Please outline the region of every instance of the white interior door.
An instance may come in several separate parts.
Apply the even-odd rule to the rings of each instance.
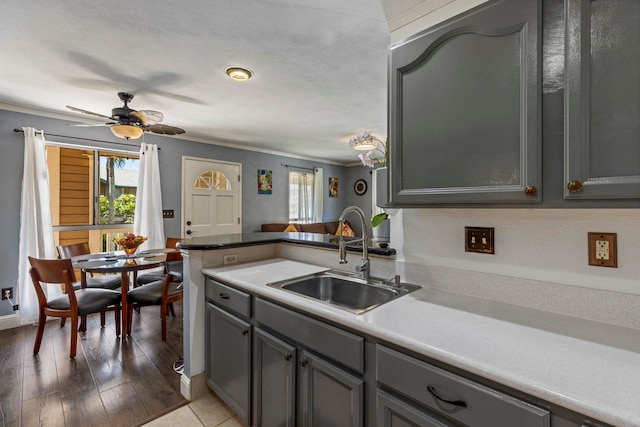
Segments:
[[[183,183],[182,236],[187,237],[196,237],[225,234],[241,233],[241,164],[189,157],[184,156],[182,161]]]

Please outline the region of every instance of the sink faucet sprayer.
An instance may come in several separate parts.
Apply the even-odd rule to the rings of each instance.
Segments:
[[[340,232],[339,241],[339,264],[347,264],[346,255],[346,246],[342,232],[343,224],[347,215],[352,212],[355,212],[358,216],[361,222],[362,234],[362,239],[351,240],[350,243],[362,242],[362,259],[361,263],[356,270],[360,272],[363,279],[369,279],[370,275],[370,262],[368,256],[368,238],[367,225],[364,212],[358,206],[348,206],[342,213],[339,218],[339,228]]]

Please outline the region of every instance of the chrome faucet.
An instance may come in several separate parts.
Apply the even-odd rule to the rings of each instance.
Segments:
[[[351,240],[348,242],[353,243],[362,242],[362,259],[361,264],[357,267],[357,271],[360,272],[363,279],[369,279],[370,275],[370,262],[368,256],[368,238],[367,225],[364,212],[358,206],[348,206],[341,214],[339,218],[339,230],[340,234],[339,239],[339,264],[347,264],[346,255],[346,247],[342,230],[345,219],[348,214],[352,212],[356,213],[361,221],[362,235],[362,239]]]

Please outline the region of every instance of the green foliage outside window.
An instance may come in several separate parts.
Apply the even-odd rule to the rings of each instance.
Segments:
[[[133,224],[135,211],[136,200],[136,196],[132,194],[123,194],[114,200],[114,205],[115,223]],[[100,224],[109,224],[110,213],[109,208],[109,202],[107,197],[103,195],[100,195]]]

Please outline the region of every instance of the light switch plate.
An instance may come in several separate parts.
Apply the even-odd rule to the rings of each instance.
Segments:
[[[465,227],[465,252],[474,252],[490,254],[494,254],[494,228],[484,227]]]
[[[588,235],[588,250],[589,254],[588,261],[589,265],[596,266],[617,268],[617,233],[589,232]]]

